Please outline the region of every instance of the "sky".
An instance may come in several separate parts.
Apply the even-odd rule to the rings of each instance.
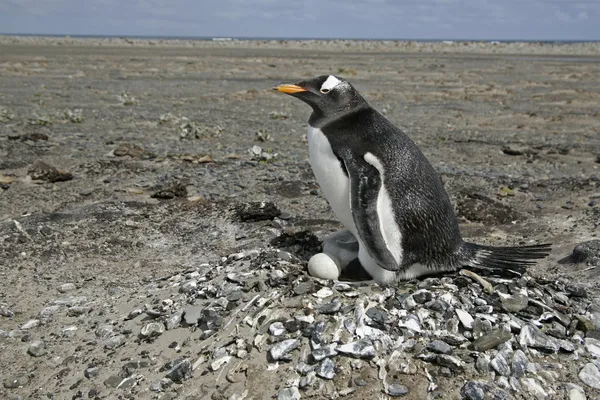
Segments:
[[[410,39],[553,40],[600,40],[600,0],[275,0],[0,0],[0,33],[25,34],[150,36],[317,38]]]

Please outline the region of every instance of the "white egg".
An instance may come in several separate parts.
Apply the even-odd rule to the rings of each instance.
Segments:
[[[324,279],[337,280],[341,272],[341,268],[339,260],[337,258],[326,253],[317,253],[311,257],[308,263],[308,271],[310,275],[317,278]]]

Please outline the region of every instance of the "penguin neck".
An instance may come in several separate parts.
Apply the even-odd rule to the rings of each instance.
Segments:
[[[366,102],[362,102],[364,103],[358,105],[351,108],[345,109],[335,110],[335,112],[329,112],[325,113],[321,110],[313,107],[313,112],[310,117],[308,122],[311,127],[317,128],[321,129],[326,126],[345,117],[355,114],[361,113],[372,108]]]

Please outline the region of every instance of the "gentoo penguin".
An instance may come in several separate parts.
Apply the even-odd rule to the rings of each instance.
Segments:
[[[457,219],[440,177],[413,141],[402,131],[369,105],[366,101],[348,81],[332,75],[326,75],[296,83],[277,85],[274,89],[297,98],[311,106],[313,111],[309,119],[308,136],[310,163],[316,178],[335,215],[358,243],[358,258],[362,266],[376,282],[386,284],[444,271],[455,271],[463,267],[492,271],[508,270],[520,273],[529,265],[549,254],[550,245],[546,244],[517,247],[492,247],[465,242],[461,236]]]

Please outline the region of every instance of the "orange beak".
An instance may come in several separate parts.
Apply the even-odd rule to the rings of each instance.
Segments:
[[[274,89],[284,93],[289,94],[307,91],[307,90],[297,85],[291,84],[283,84],[276,86]]]

